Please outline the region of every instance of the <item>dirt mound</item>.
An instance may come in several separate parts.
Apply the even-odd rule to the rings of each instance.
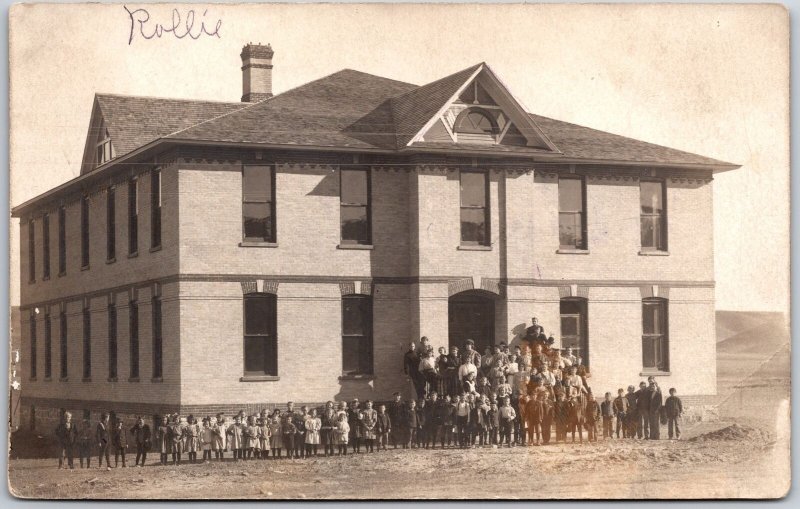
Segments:
[[[705,433],[701,435],[689,439],[690,442],[707,441],[757,441],[766,442],[771,440],[769,434],[759,429],[744,425],[740,425],[735,423],[731,425],[712,432]]]

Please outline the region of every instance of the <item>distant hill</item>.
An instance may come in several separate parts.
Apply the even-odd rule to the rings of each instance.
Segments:
[[[717,353],[740,353],[755,352],[767,350],[772,351],[789,340],[790,331],[788,318],[783,313],[716,311]]]

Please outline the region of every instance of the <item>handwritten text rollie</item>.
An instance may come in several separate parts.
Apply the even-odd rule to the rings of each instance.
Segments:
[[[123,6],[128,14],[130,21],[129,46],[136,36],[148,40],[170,34],[178,39],[188,38],[196,40],[203,36],[210,36],[220,38],[221,19],[217,19],[212,28],[206,23],[207,9],[201,16],[197,16],[193,9],[189,9],[183,16],[177,8],[172,10],[171,19],[166,23],[160,23],[151,20],[150,13],[145,9],[130,10],[127,6]]]

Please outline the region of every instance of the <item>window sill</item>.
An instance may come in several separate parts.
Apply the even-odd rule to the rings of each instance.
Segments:
[[[163,383],[163,378],[161,377],[155,377],[151,378],[151,383]]]
[[[59,382],[67,382],[69,381],[68,377],[61,377],[59,380]]]
[[[150,253],[152,253],[156,252],[161,251],[162,248],[159,244],[159,246],[151,247],[149,250]]]
[[[80,270],[82,271],[86,271],[90,269],[90,266],[89,265],[86,265],[82,266]]]
[[[118,382],[118,378],[116,377],[110,377],[106,380],[111,383],[115,383]]]
[[[277,248],[279,244],[271,242],[247,241],[243,241],[238,244],[239,247],[246,247],[267,248]]]
[[[337,378],[341,381],[352,380],[375,380],[375,374],[352,374],[350,375],[342,375]]]
[[[587,255],[591,252],[587,249],[576,249],[564,248],[560,248],[555,252],[558,254],[566,254]]]
[[[112,264],[116,262],[116,257],[107,259],[105,263],[108,264]]]
[[[136,252],[129,253],[127,256],[129,259],[132,258],[138,257],[138,251],[134,251]]]
[[[457,245],[457,250],[468,251],[491,251],[492,247],[491,246],[479,245],[459,245],[458,247]]]
[[[91,383],[92,381],[93,380],[89,377],[90,378],[84,378],[83,377],[82,382],[87,383]]]
[[[128,380],[128,382],[133,383],[137,383],[141,380],[137,377],[129,377]]]
[[[270,375],[247,375],[240,377],[239,382],[264,382],[279,381],[281,377]]]
[[[653,251],[639,251],[638,254],[640,256],[669,256],[669,251],[651,250]]]
[[[52,380],[52,378],[50,377],[46,377],[42,380],[46,382],[51,382]]]
[[[339,244],[336,249],[349,250],[373,250],[375,245],[370,244]]]
[[[35,377],[31,377],[30,376],[29,381],[35,382],[37,381],[37,377],[33,376]]]
[[[48,276],[44,276],[42,279],[42,281],[46,281],[50,280],[50,277]]]
[[[66,272],[59,272],[57,275],[57,277],[62,277],[66,276]]]
[[[644,370],[640,372],[639,376],[643,377],[648,376],[670,376],[672,372],[668,371],[648,370]]]

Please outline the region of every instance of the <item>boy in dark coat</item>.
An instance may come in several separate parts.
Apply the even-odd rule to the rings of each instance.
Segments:
[[[636,434],[638,439],[649,439],[650,435],[649,429],[650,425],[649,413],[650,399],[651,394],[650,393],[645,382],[641,382],[639,390],[635,392],[636,398],[637,420],[637,427]]]
[[[143,417],[138,417],[135,426],[131,429],[131,433],[136,449],[136,459],[135,466],[145,466],[146,455],[151,445],[151,431],[149,426],[144,421]]]
[[[620,388],[618,391],[618,395],[613,402],[613,411],[616,418],[616,438],[620,438],[620,432],[622,429],[622,438],[629,438],[628,431],[628,417],[629,401],[625,396],[624,389]]]
[[[588,431],[588,437],[589,441],[597,441],[598,423],[600,419],[600,411],[599,406],[590,389],[589,388],[587,396],[586,412],[585,417],[586,427]]]
[[[418,436],[422,423],[417,410],[416,401],[412,399],[409,403],[409,407],[404,411],[403,418],[404,418],[403,427],[406,432],[404,436],[406,441],[402,444],[404,449],[411,448],[417,445]]]
[[[614,408],[614,402],[612,401],[610,392],[606,392],[604,401],[600,404],[600,412],[603,424],[603,439],[612,438],[613,434],[613,422],[615,413]]]
[[[649,411],[648,413],[650,421],[649,425],[650,429],[650,440],[656,440],[660,439],[660,416],[663,403],[663,398],[660,389],[656,383],[654,378],[650,376],[650,385],[649,389],[650,393]]]
[[[565,443],[569,418],[569,406],[567,401],[566,401],[564,392],[558,392],[556,401],[553,409],[556,432],[556,442],[563,440]]]
[[[73,458],[74,460],[74,448],[78,439],[78,434],[77,429],[72,419],[72,414],[66,411],[62,421],[56,429],[55,434],[59,444],[59,469],[61,469],[66,458],[68,469],[74,469]]]
[[[667,398],[664,406],[666,414],[668,426],[668,438],[673,440],[673,435],[676,439],[680,439],[680,421],[683,410],[681,400],[676,394],[676,388],[670,388],[669,391],[670,396]]]
[[[127,431],[124,427],[122,420],[118,418],[112,437],[112,441],[114,446],[115,458],[115,468],[119,468],[119,460],[121,455],[123,469],[126,468],[126,455],[128,446],[127,435]]]
[[[392,421],[389,415],[386,411],[386,405],[380,405],[378,410],[376,426],[377,440],[378,451],[383,450],[387,450],[387,443],[392,432]]]
[[[110,457],[109,448],[111,440],[110,439],[110,430],[108,429],[109,423],[109,415],[104,413],[101,417],[100,421],[97,426],[95,437],[98,444],[99,468],[102,468],[102,463],[103,457],[105,457],[107,469],[111,471],[110,462]]]

